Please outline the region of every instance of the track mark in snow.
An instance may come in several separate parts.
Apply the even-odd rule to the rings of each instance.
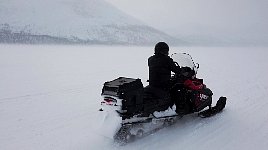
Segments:
[[[85,87],[81,88],[69,88],[57,90],[52,91],[48,92],[45,92],[35,93],[23,95],[12,97],[10,97],[0,98],[0,103],[2,103],[12,101],[16,101],[22,99],[30,98],[32,97],[45,96],[49,95],[66,94],[74,94],[74,93],[78,94],[82,92],[87,91],[91,88],[89,87]]]

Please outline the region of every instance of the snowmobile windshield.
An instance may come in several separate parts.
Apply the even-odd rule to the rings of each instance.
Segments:
[[[195,71],[196,73],[197,71],[197,67],[196,67],[194,62],[192,58],[189,54],[183,53],[175,53],[171,55],[171,59],[172,58],[174,62],[179,63],[177,64],[181,67],[189,67]]]

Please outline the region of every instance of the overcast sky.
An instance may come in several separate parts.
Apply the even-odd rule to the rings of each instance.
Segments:
[[[106,0],[125,12],[141,20],[146,23],[170,34],[175,35],[208,34],[217,34],[222,35],[233,34],[233,36],[241,35],[252,36],[259,37],[257,36],[267,37],[268,31],[268,0]]]

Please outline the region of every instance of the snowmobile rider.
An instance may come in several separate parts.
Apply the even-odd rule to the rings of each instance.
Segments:
[[[148,58],[149,74],[149,85],[154,87],[159,88],[165,91],[168,91],[170,87],[171,71],[175,73],[181,72],[180,71],[180,66],[175,64],[175,63],[172,58],[169,57],[169,46],[164,42],[160,42],[155,45],[154,54],[154,55]]]

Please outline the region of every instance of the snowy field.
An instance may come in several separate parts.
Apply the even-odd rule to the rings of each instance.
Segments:
[[[226,108],[223,112],[210,118],[202,119],[192,115],[187,116],[172,126],[163,129],[151,135],[124,146],[117,145],[110,139],[103,136],[99,128],[100,122],[99,110],[101,99],[100,95],[102,86],[105,81],[112,80],[120,76],[136,78],[141,78],[145,86],[148,75],[147,58],[153,54],[153,47],[139,47],[77,46],[50,46],[0,45],[0,150],[121,150],[125,149],[130,150],[227,150],[266,150],[268,146],[268,84],[268,48],[253,47],[243,48],[220,47],[222,48],[210,47],[201,48],[195,47],[171,47],[171,52],[183,52],[190,53],[195,61],[201,65],[197,77],[203,78],[206,84],[214,93],[214,102],[221,96],[227,96],[228,100]]]

